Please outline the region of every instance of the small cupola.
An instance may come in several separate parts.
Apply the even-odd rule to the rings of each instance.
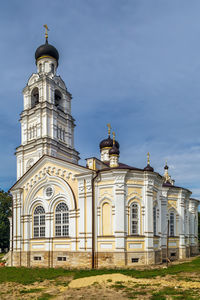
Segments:
[[[99,145],[100,149],[101,157],[101,161],[105,162],[109,162],[109,151],[113,146],[113,138],[112,140],[110,136],[111,130],[111,125],[109,124],[107,124],[108,130],[108,138],[105,139],[101,141]],[[116,140],[115,142],[115,146],[119,149],[119,144]]]
[[[174,185],[174,183],[175,181],[171,179],[171,177],[168,172],[169,166],[168,168],[167,162],[167,160],[164,167],[164,173],[163,178],[164,176],[164,183],[167,184]]]
[[[113,145],[111,149],[109,151],[110,163],[110,167],[118,167],[119,165],[119,156],[120,152],[118,147],[116,146],[115,139],[115,132],[113,132]]]
[[[150,155],[148,151],[147,156],[147,166],[142,170],[147,171],[154,172],[154,168],[150,166]]]
[[[59,54],[56,48],[50,44],[48,42],[48,29],[47,25],[44,25],[45,29],[45,44],[44,44],[40,46],[36,49],[35,56],[36,64],[38,69],[38,73],[53,73],[53,75],[55,75],[57,66],[58,66],[59,56]]]

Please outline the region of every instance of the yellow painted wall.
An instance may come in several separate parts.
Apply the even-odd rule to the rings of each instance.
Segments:
[[[133,194],[137,195],[142,196],[142,188],[132,187],[128,187],[128,198],[130,195],[130,198]]]
[[[31,182],[31,179],[35,180],[34,179],[36,174],[37,175],[45,168],[49,168],[47,167],[54,168],[55,168],[54,172],[52,175],[50,170],[48,173],[53,176],[61,178],[68,183],[72,190],[75,196],[76,201],[78,202],[78,183],[76,177],[73,181],[72,176],[73,176],[79,173],[77,172],[73,172],[75,171],[69,168],[71,167],[65,168],[55,163],[49,162],[48,163],[44,163],[44,164],[40,169],[36,171],[36,173],[31,176],[33,177],[26,179],[28,180],[24,183],[23,196],[23,200],[24,202],[26,198],[28,193],[32,187],[29,186],[28,190],[26,189],[25,188],[26,184]],[[38,190],[37,196],[43,197],[43,192],[42,188],[39,192]],[[56,187],[55,190],[55,194],[59,192],[60,192],[58,187]],[[69,172],[71,173],[69,178],[66,178],[66,173],[70,173]],[[62,175],[61,175],[63,171],[66,171],[65,175],[63,178]],[[56,174],[57,169],[60,169],[59,174]],[[42,181],[42,178],[39,180]]]
[[[107,202],[103,204],[102,209],[102,221],[103,235],[111,235],[112,233],[111,215],[111,205]]]

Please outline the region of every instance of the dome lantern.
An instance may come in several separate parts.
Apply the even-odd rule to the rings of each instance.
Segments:
[[[113,145],[111,149],[109,151],[110,163],[110,167],[118,167],[119,165],[119,156],[120,152],[115,143],[115,132],[113,132]]]
[[[47,25],[44,25],[45,29],[45,44],[40,45],[36,50],[35,53],[35,59],[38,70],[38,73],[53,73],[53,75],[55,75],[57,66],[58,66],[59,56],[59,54],[56,48],[52,45],[48,43],[48,29]]]
[[[150,166],[150,154],[148,151],[147,156],[147,166],[142,170],[147,171],[154,172],[154,168]]]
[[[108,138],[105,139],[101,141],[99,145],[100,149],[101,157],[101,161],[105,162],[109,162],[109,151],[113,146],[113,141],[110,136],[111,129],[111,125],[109,124],[107,124],[108,130]],[[116,146],[118,150],[119,148],[119,144],[116,140],[115,142],[115,146]]]

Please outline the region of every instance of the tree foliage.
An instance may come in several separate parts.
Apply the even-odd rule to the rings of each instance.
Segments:
[[[0,190],[0,247],[3,251],[7,248],[9,248],[10,229],[9,219],[7,218],[11,215],[11,211],[12,199],[9,193],[5,192],[2,190]]]

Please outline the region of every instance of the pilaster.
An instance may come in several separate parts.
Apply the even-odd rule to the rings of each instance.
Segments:
[[[184,259],[186,256],[186,252],[185,235],[185,200],[186,194],[182,189],[179,193],[178,198],[178,217],[179,215],[178,222],[178,232],[177,232],[179,236],[179,257],[180,259]]]
[[[145,172],[144,175],[144,193],[145,213],[145,221],[144,225],[145,245],[145,249],[147,253],[146,260],[146,264],[150,264],[154,263],[155,259],[154,254],[153,235],[154,237],[153,230],[153,192],[154,182],[154,178],[150,172]]]
[[[114,231],[115,237],[115,243],[116,251],[119,251],[124,252],[125,250],[125,234],[126,236],[125,229],[125,222],[126,194],[126,189],[125,180],[127,172],[128,171],[117,170],[112,172],[115,178],[115,196],[114,194],[115,202],[115,233]]]

